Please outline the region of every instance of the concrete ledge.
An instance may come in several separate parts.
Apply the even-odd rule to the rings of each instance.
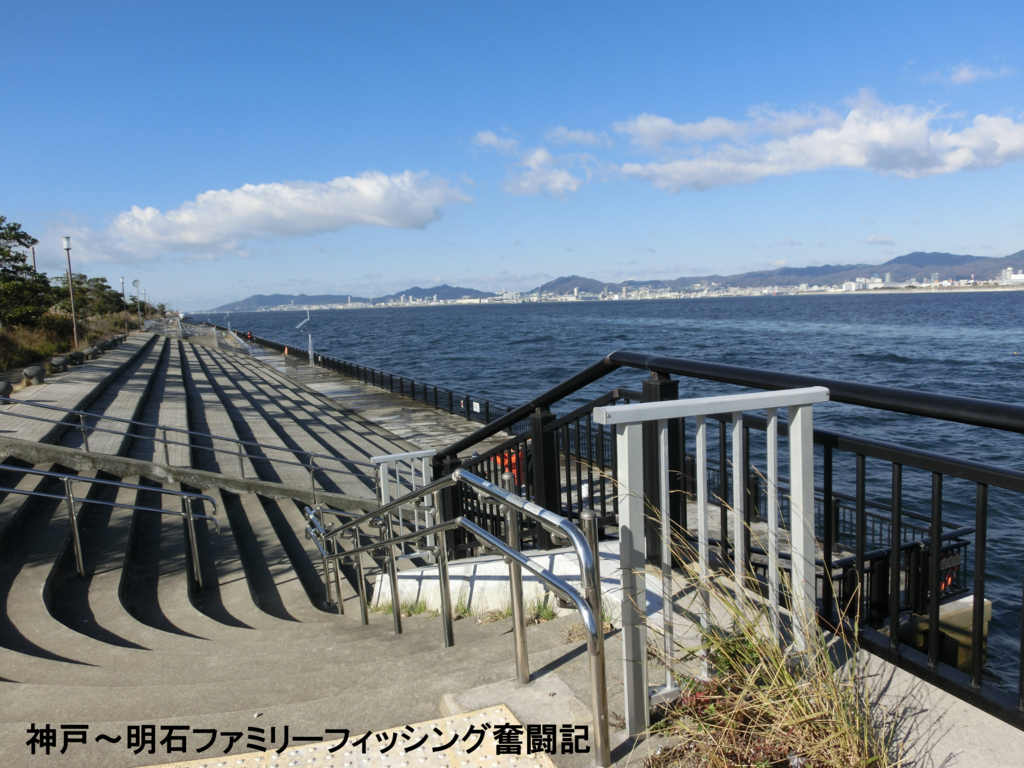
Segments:
[[[75,449],[0,436],[0,454],[35,464],[57,464],[79,471],[101,470],[120,477],[140,476],[160,483],[179,482],[199,489],[215,487],[235,493],[253,493],[276,499],[293,499],[310,504],[324,504],[335,509],[369,511],[377,506],[374,499],[358,499],[334,493],[286,487],[280,484],[266,481],[231,477],[217,473],[187,468],[175,467],[118,456],[90,453]]]

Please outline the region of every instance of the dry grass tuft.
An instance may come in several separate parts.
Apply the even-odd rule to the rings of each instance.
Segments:
[[[816,627],[801,643],[780,643],[773,635],[766,603],[744,596],[740,606],[728,582],[714,577],[710,589],[715,619],[710,627],[701,629],[701,647],[685,651],[694,669],[707,662],[710,678],[678,676],[683,696],[660,711],[661,719],[653,729],[679,738],[679,743],[646,759],[647,768],[864,768],[891,768],[899,765],[888,731],[872,708],[856,663],[841,665],[836,660],[856,657],[837,639],[831,648]]]

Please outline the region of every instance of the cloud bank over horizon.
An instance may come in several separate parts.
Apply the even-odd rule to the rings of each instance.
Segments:
[[[611,130],[627,139],[633,152],[658,156],[646,162],[606,162],[622,177],[640,179],[673,193],[686,189],[697,191],[755,182],[762,179],[841,168],[911,179],[995,167],[1024,158],[1024,123],[1007,116],[979,114],[967,122],[961,115],[946,114],[941,107],[882,103],[870,89],[865,89],[848,101],[845,115],[824,107],[784,111],[768,106],[752,106],[742,121],[714,115],[697,122],[681,122],[648,112],[611,124]],[[583,182],[558,166],[566,163],[540,146],[521,157],[519,165],[530,170],[513,175],[505,190],[513,194],[549,194],[561,197],[578,190]],[[612,146],[596,131],[557,127],[550,129],[545,138],[554,143],[577,142],[600,148]],[[952,72],[954,82],[1008,76],[1012,70],[990,71],[963,64]],[[519,145],[497,137],[491,131],[477,133],[477,143],[493,146],[511,154]]]

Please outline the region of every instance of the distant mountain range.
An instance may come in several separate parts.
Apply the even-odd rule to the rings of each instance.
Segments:
[[[672,280],[630,280],[619,283],[607,283],[580,276],[559,277],[534,289],[544,293],[571,294],[577,287],[580,292],[599,293],[606,289],[610,292],[646,287],[682,290],[703,282],[713,282],[725,287],[750,288],[807,284],[834,285],[853,280],[858,277],[884,276],[889,272],[894,282],[929,278],[938,271],[941,279],[968,279],[973,275],[976,280],[996,279],[1005,268],[1024,269],[1024,249],[1014,254],[1000,258],[944,253],[931,253],[917,252],[894,258],[882,264],[826,265],[806,267],[788,267],[767,271],[757,271],[728,276],[716,275],[682,277]]]
[[[1024,250],[1008,256],[998,258],[956,254],[917,252],[894,258],[882,264],[827,265],[804,267],[787,267],[766,271],[757,271],[728,276],[717,275],[681,277],[673,280],[629,280],[618,283],[611,283],[574,275],[556,278],[526,293],[538,292],[561,295],[571,294],[577,289],[584,293],[619,292],[624,287],[631,290],[641,287],[687,290],[695,284],[714,282],[723,287],[750,288],[807,284],[834,285],[853,280],[858,277],[884,276],[889,272],[894,282],[929,279],[937,272],[941,279],[968,279],[973,275],[976,280],[993,280],[1007,268],[1024,270]],[[370,298],[353,295],[255,295],[243,300],[223,305],[211,311],[249,311],[289,305],[363,303],[385,303],[402,297],[421,299],[436,296],[438,300],[446,301],[464,298],[484,298],[496,295],[475,289],[442,285],[428,288],[414,287],[387,296]]]
[[[371,298],[348,294],[340,295],[292,295],[278,294],[266,295],[258,294],[239,301],[223,305],[209,311],[250,311],[293,304],[298,306],[313,305],[356,303],[386,303],[393,300],[397,300],[402,296],[419,299],[436,296],[438,300],[445,301],[463,298],[485,298],[495,295],[474,289],[457,287],[443,284],[429,288],[414,287],[391,295]]]

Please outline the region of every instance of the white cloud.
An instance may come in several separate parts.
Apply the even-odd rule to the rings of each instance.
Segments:
[[[1004,65],[1001,69],[997,70],[982,68],[970,63],[963,63],[953,69],[948,79],[955,84],[964,84],[980,80],[996,79],[1011,76],[1016,74],[1014,70]]]
[[[356,177],[339,177],[327,182],[289,182],[245,185],[233,190],[211,190],[165,214],[153,207],[133,207],[115,218],[106,235],[122,250],[137,253],[153,253],[169,251],[216,252],[236,251],[248,239],[298,237],[342,230],[356,225],[402,228],[422,228],[440,218],[445,205],[455,202],[470,202],[468,198],[443,179],[409,171],[396,175],[368,172]]]
[[[503,152],[508,153],[515,152],[519,146],[519,142],[513,138],[505,137],[500,137],[490,130],[485,130],[477,133],[472,139],[472,143],[481,147],[488,147]]]
[[[592,146],[610,146],[612,142],[609,136],[603,132],[599,134],[593,131],[573,129],[569,129],[564,126],[557,126],[547,132],[546,138],[549,142],[560,144],[573,143]]]
[[[891,236],[871,235],[864,241],[868,244],[877,245],[895,245],[895,239]]]
[[[556,197],[564,197],[566,192],[575,192],[583,181],[571,175],[565,168],[557,167],[555,159],[543,146],[527,151],[522,159],[521,167],[527,169],[511,175],[505,185],[506,191],[516,195],[526,195],[549,194]]]
[[[779,112],[768,106],[759,106],[748,109],[748,120],[736,121],[721,117],[710,117],[700,122],[679,124],[666,117],[645,113],[629,120],[613,123],[613,130],[628,135],[632,144],[646,150],[655,150],[670,142],[699,142],[717,140],[729,140],[738,141],[766,133],[778,136],[787,136],[824,125],[838,125],[842,119],[831,110],[820,110],[816,112]]]
[[[944,117],[938,109],[923,109],[910,105],[889,105],[879,102],[870,91],[863,91],[843,119],[823,112],[801,116],[795,113],[759,113],[743,124],[716,118],[682,127],[665,118],[642,121],[645,126],[661,125],[661,132],[637,129],[632,135],[634,143],[655,147],[672,137],[715,143],[693,145],[688,157],[644,164],[626,163],[620,168],[624,174],[648,180],[660,188],[677,191],[685,187],[697,190],[831,168],[855,168],[905,178],[915,178],[972,169],[993,167],[1024,157],[1024,124],[1007,117],[979,115],[960,132],[935,124]],[[769,138],[757,140],[766,130],[774,134]]]

